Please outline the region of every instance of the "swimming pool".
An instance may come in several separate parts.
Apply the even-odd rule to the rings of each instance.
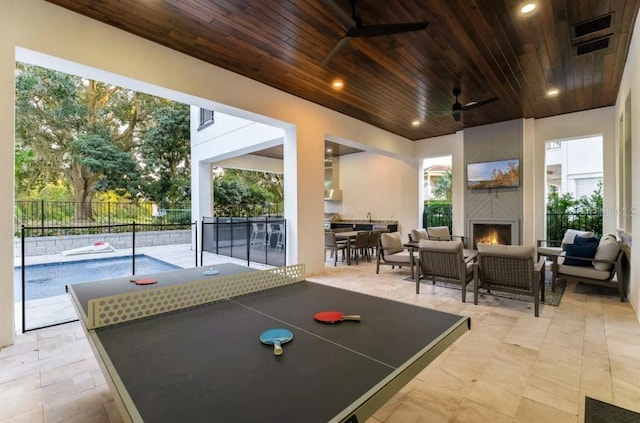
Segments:
[[[67,294],[65,288],[66,284],[85,282],[127,276],[131,275],[132,260],[131,256],[91,259],[66,262],[51,263],[32,265],[27,265],[25,269],[25,294],[26,300],[31,300]],[[136,275],[140,275],[182,268],[143,254],[135,255]],[[20,301],[22,296],[21,279],[21,266],[16,266],[14,271],[15,300]]]

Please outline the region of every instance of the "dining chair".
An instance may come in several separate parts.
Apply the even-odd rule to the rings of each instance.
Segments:
[[[332,252],[334,259],[334,266],[337,266],[338,251],[342,251],[342,260],[344,263],[345,257],[345,253],[348,248],[348,241],[337,241],[336,238],[335,233],[331,231],[327,231],[325,234],[324,253],[326,262],[326,256],[328,250]]]

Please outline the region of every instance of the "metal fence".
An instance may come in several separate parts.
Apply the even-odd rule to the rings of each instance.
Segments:
[[[595,211],[591,212],[561,213],[546,213],[546,240],[561,241],[567,229],[572,229],[588,231],[593,231],[596,236],[601,236],[603,231],[603,216],[601,211]],[[452,208],[450,204],[425,204],[423,215],[423,228],[435,226],[448,226],[450,231],[452,227]]]
[[[444,204],[438,203],[436,204],[425,204],[423,215],[423,228],[438,226],[448,226],[450,234],[452,230],[452,204]]]
[[[276,218],[284,216],[284,205],[280,202],[275,204],[251,204],[229,205],[224,205],[214,204],[214,216],[225,217],[263,217]]]
[[[202,223],[201,252],[208,252],[246,260],[248,265],[250,261],[275,266],[284,266],[286,262],[286,220],[281,218],[259,217],[250,218],[244,217],[203,217]],[[206,265],[202,258],[201,264]]]
[[[78,219],[77,210],[81,207],[82,203],[67,201],[40,201],[16,201],[14,207],[15,225],[17,229],[21,225],[38,229],[39,236],[47,236],[60,227],[66,227],[67,233],[81,233],[84,229],[77,230],[77,228],[85,228],[89,225],[105,225],[111,230],[116,230],[116,225],[134,222],[141,224],[188,224],[191,220],[191,209],[190,204],[174,204],[166,208],[156,208],[153,204],[145,202],[90,202],[84,217]]]
[[[65,235],[69,227],[53,227],[49,229],[62,235],[43,238],[39,234],[42,228],[22,226],[20,230],[20,265],[14,266],[15,303],[20,303],[21,313],[20,318],[23,332],[77,320],[77,316],[70,305],[65,287],[70,283],[78,283],[118,277],[127,277],[179,268],[177,265],[140,253],[139,247],[164,246],[171,248],[178,244],[191,243],[193,235],[196,240],[193,259],[194,266],[198,266],[198,244],[197,222],[166,224],[138,224],[134,222],[130,224],[109,225],[73,226],[73,230],[80,233],[70,236]],[[34,249],[37,254],[28,253],[27,249]],[[78,243],[82,244],[84,248],[77,248]]]
[[[562,240],[567,229],[573,229],[587,231],[593,231],[596,236],[602,236],[603,228],[603,216],[601,211],[595,212],[571,213],[563,213],[559,214],[549,213],[546,214],[546,240],[557,241]]]

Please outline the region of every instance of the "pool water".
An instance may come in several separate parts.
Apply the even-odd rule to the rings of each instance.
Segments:
[[[66,294],[65,286],[68,284],[86,282],[119,277],[132,276],[132,256],[81,260],[69,262],[50,263],[34,265],[27,265],[25,269],[25,294],[26,300],[32,300]],[[141,254],[135,256],[136,275],[140,275],[177,269],[181,267]],[[22,296],[21,279],[21,266],[16,266],[14,271],[15,300],[19,302]]]

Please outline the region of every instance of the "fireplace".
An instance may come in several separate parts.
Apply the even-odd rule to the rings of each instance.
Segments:
[[[518,220],[469,220],[469,238],[471,242],[470,248],[477,249],[477,243],[501,244],[506,245],[519,245],[519,235]]]

